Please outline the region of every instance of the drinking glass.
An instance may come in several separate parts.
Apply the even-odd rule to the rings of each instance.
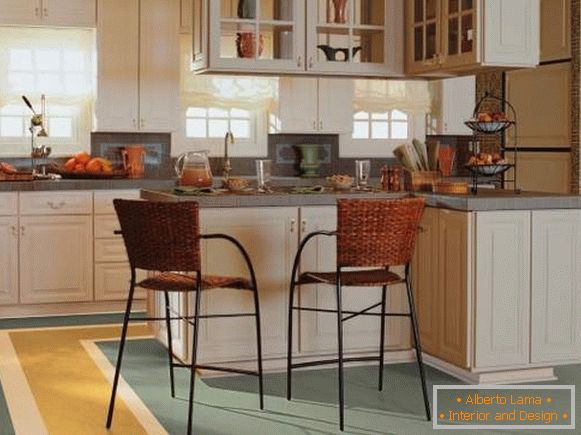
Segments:
[[[356,180],[358,189],[366,189],[370,175],[371,169],[371,164],[370,160],[356,160],[355,164],[356,168]]]
[[[272,160],[256,160],[256,169],[258,192],[265,192],[269,191],[269,185],[271,178]]]

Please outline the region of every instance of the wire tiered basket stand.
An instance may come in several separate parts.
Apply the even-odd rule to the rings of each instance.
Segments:
[[[500,160],[479,162],[475,164],[468,163],[464,166],[470,171],[472,178],[472,194],[477,194],[479,181],[499,186],[504,189],[507,184],[512,184],[516,193],[518,192],[517,183],[518,145],[517,115],[513,106],[508,100],[486,92],[476,105],[474,110],[472,119],[465,122],[465,125],[473,131],[474,139],[473,144],[477,144],[479,135],[500,135]],[[483,109],[491,103],[498,104],[504,112],[488,115]],[[507,147],[505,132],[509,127],[513,127],[512,146]],[[480,153],[480,149],[472,149],[472,154],[476,160]],[[512,178],[506,178],[506,172],[512,169]],[[507,161],[507,154],[511,155],[511,159]],[[481,117],[484,113],[486,118]]]

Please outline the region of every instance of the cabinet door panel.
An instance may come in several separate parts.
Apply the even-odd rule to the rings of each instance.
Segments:
[[[126,0],[122,2],[115,0],[98,0],[99,11],[97,29],[98,72],[97,81],[98,85],[96,107],[97,131],[128,132],[137,131],[139,89],[138,82],[139,60],[139,0]]]
[[[442,0],[406,0],[406,72],[411,74],[437,71],[440,67],[437,57],[441,52],[442,28]]]
[[[439,323],[439,313],[441,301],[438,281],[439,235],[439,209],[426,208],[421,223],[421,227],[416,244],[412,267],[413,285],[417,314],[419,321],[422,350],[430,355],[437,355],[439,347],[438,339]]]
[[[577,210],[561,210],[557,211],[533,211],[532,268],[532,349],[531,362],[536,363],[578,361],[581,357],[581,290],[581,212]]]
[[[328,79],[322,78],[318,80],[318,115],[320,132],[331,133],[351,133],[353,129],[353,112],[349,109],[353,106],[354,90],[354,84],[352,79]]]
[[[28,303],[63,302],[88,301],[93,299],[93,243],[92,220],[90,216],[52,216],[50,217],[22,217],[20,221],[21,228],[20,251],[21,302]]]
[[[529,362],[530,330],[530,211],[518,211],[516,212],[483,212],[477,214],[476,241],[476,336],[476,367],[481,368],[527,364]]]
[[[231,210],[217,209],[206,209],[201,211],[201,220],[203,233],[223,233],[235,237],[247,250],[255,269],[260,295],[263,353],[266,358],[286,355],[288,289],[293,257],[297,247],[297,230],[298,208],[276,208],[264,209],[258,208],[236,210],[234,219]],[[213,319],[203,321],[200,338],[200,357],[202,361],[254,360],[256,353],[255,325],[253,317],[236,319]],[[208,274],[249,277],[248,272],[241,256],[232,244],[216,240],[203,243],[202,249],[203,253],[202,264],[203,272]],[[252,293],[247,291],[221,289],[204,292],[201,309],[204,314],[254,312]],[[190,311],[193,301],[193,295],[190,299]]]
[[[0,24],[13,25],[40,24],[41,20],[41,0],[0,0]]]
[[[131,276],[130,267],[128,263],[108,263],[104,264],[95,264],[95,301],[121,300],[127,300]],[[145,290],[138,288],[135,290],[134,299],[145,299]],[[138,271],[137,276],[137,282],[145,279],[146,273],[142,271]]]
[[[571,58],[571,4],[570,0],[541,0],[541,61],[543,62],[567,59]]]
[[[14,304],[18,302],[18,218],[14,217],[0,217],[0,250],[0,304]]]
[[[85,27],[94,27],[96,24],[96,0],[42,0],[43,8],[43,23],[58,26]]]
[[[171,132],[175,130],[179,100],[179,73],[180,69],[179,50],[180,7],[179,0],[141,0],[140,46],[139,81],[139,97],[140,105],[139,128],[143,131]]]
[[[279,91],[281,104],[279,106],[279,115],[281,122],[282,132],[288,133],[311,132],[317,132],[318,128],[317,97],[318,87],[316,78],[306,78],[282,77],[279,82]]]
[[[336,315],[327,313],[300,312],[300,352],[306,354],[334,353],[337,349],[337,338]],[[378,318],[362,316],[344,324],[344,345],[346,351],[378,351],[380,339],[380,326]],[[301,271],[334,271],[336,267],[336,238],[320,237],[310,242],[304,252],[301,263]],[[314,231],[336,230],[336,207],[309,207],[301,209],[301,233],[303,237]],[[305,307],[337,309],[335,286],[325,285],[310,285],[300,287],[300,296],[295,299],[295,303]],[[359,311],[381,301],[381,288],[343,287],[343,310]],[[388,318],[386,322],[386,351],[390,348],[401,348],[409,346],[410,331],[408,318]],[[408,312],[407,299],[404,286],[400,284],[392,286],[388,289],[388,311],[397,312]],[[393,271],[404,273],[401,269]]]
[[[468,327],[468,299],[471,288],[471,272],[470,268],[471,260],[471,217],[470,213],[441,210],[438,223],[439,228],[438,273],[439,290],[438,317],[438,344],[436,356],[444,360],[461,367],[466,367],[470,366]]]
[[[540,11],[539,0],[485,0],[484,5],[484,14],[486,26],[484,38],[484,57],[483,61],[486,65],[519,66],[531,66],[539,64],[540,28]]]

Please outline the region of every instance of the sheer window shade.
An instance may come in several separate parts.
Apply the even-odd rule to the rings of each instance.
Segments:
[[[60,128],[58,134],[47,139],[48,143],[61,143],[63,147],[55,147],[54,154],[66,154],[89,146],[96,86],[95,67],[95,37],[94,30],[0,27],[0,116],[7,113],[13,116],[29,117],[29,113],[20,96],[27,95],[36,107],[40,108],[40,95],[45,94],[47,98],[47,112],[49,131],[52,117],[55,128],[64,117],[71,119],[71,129]],[[2,133],[2,142],[10,144],[15,152],[24,151],[18,148],[19,142],[28,143],[28,139],[11,138]]]
[[[381,113],[393,110],[396,110],[412,114],[429,113],[431,109],[431,101],[427,82],[420,81],[388,80],[355,80],[355,90],[354,107],[355,111],[372,112]]]
[[[181,78],[181,94],[184,107],[192,106],[201,107],[218,107],[226,109],[265,110],[275,110],[278,98],[278,79],[270,77],[218,76],[214,75],[195,75],[191,70],[192,49],[191,42],[191,35],[182,35],[181,44],[182,73]]]

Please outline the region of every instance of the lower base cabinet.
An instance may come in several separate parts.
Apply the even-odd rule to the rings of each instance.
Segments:
[[[93,300],[93,241],[92,220],[91,216],[81,215],[77,216],[24,216],[20,218],[20,301],[24,303],[79,302]]]
[[[481,372],[528,368],[581,361],[581,267],[581,210],[569,210],[465,212],[434,209],[427,209],[423,218],[415,254],[413,271],[422,340],[425,352],[456,367]]]
[[[0,304],[14,304],[18,302],[18,217],[0,217]]]

